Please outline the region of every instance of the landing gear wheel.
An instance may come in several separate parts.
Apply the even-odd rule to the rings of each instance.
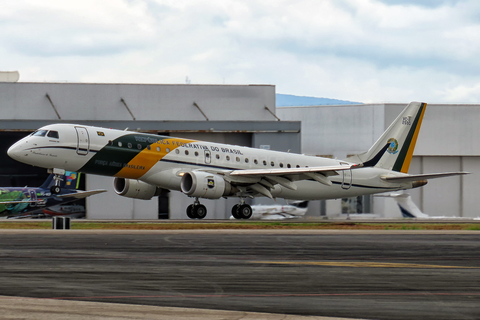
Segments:
[[[50,191],[53,194],[59,194],[61,191],[61,187],[59,186],[51,186]]]
[[[187,207],[186,211],[187,215],[190,219],[194,219],[196,218],[194,214],[193,213],[193,205],[191,204]]]
[[[232,216],[236,219],[241,219],[241,218],[238,213],[238,210],[240,206],[241,205],[237,204],[233,206],[232,209]]]
[[[237,215],[242,219],[249,219],[252,215],[252,210],[251,206],[247,204],[242,204],[244,205],[240,205],[237,211]]]
[[[207,210],[205,206],[201,204],[193,206],[193,207],[192,211],[195,216],[195,218],[200,219],[201,219],[205,218],[207,214]]]

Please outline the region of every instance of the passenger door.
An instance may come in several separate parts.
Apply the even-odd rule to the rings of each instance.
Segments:
[[[87,130],[85,127],[81,127],[75,126],[75,128],[77,135],[77,154],[82,155],[87,155],[89,151],[89,138]]]
[[[343,176],[342,183],[341,187],[346,190],[350,189],[350,188],[352,184],[352,170],[350,169],[348,170],[343,170],[342,172]],[[339,163],[342,165],[347,165],[349,164],[343,163]]]

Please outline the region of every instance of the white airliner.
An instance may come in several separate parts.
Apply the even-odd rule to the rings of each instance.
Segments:
[[[294,219],[302,217],[305,215],[308,209],[308,201],[296,201],[291,203],[282,205],[253,205],[252,208],[253,212],[250,219],[267,220],[277,220]],[[229,219],[236,219],[233,215]]]
[[[67,170],[114,177],[114,190],[121,196],[139,199],[150,199],[167,189],[180,191],[196,200],[187,207],[187,217],[201,219],[207,215],[206,207],[199,202],[199,198],[216,199],[224,197],[238,197],[240,202],[231,209],[236,219],[249,219],[252,214],[252,207],[244,202],[245,198],[262,196],[295,200],[317,200],[341,198],[414,188],[425,185],[428,179],[461,174],[466,172],[458,172],[412,175],[407,174],[426,107],[426,103],[412,102],[402,112],[377,141],[367,152],[342,160],[332,159],[208,142],[73,124],[51,124],[41,128],[11,146],[7,154],[14,159],[35,166],[47,168],[58,176]]]

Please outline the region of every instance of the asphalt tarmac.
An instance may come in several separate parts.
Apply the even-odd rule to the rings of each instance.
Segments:
[[[277,319],[307,316],[367,319],[480,319],[480,232],[427,232],[405,231],[362,232],[329,230],[325,231],[268,231],[228,230],[188,231],[106,231],[42,230],[22,231],[0,230],[0,295],[0,312],[10,305],[8,318],[30,318],[13,312],[27,300],[11,297],[29,297],[40,308],[56,302],[75,301],[80,305],[94,302],[135,305],[146,313],[149,308],[164,307],[192,308],[201,309],[209,315],[204,319],[235,319],[227,316],[213,316],[212,309],[224,314],[229,311],[272,313],[273,318],[253,316],[244,319]],[[80,319],[81,313],[77,309],[64,305],[54,310],[65,318]],[[135,319],[126,312],[117,312],[118,319]],[[169,310],[187,310],[200,318],[201,312],[194,309],[164,309]],[[178,319],[183,317],[181,311],[175,311]],[[151,319],[164,319],[169,317],[152,316]],[[35,307],[25,306],[30,311],[34,313]],[[114,315],[101,319],[117,319]],[[104,310],[114,310],[105,305]]]

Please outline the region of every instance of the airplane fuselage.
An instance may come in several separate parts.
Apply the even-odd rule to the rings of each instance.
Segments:
[[[353,164],[344,161],[275,151],[164,136],[96,127],[70,124],[56,124],[46,126],[19,141],[9,149],[9,155],[16,160],[33,165],[48,168],[56,168],[80,172],[142,181],[148,184],[161,188],[181,191],[181,180],[185,172],[200,170],[207,171],[212,170],[220,174],[235,170],[258,169],[279,169],[330,166],[348,166]],[[338,171],[338,174],[330,176],[331,186],[326,185],[312,179],[300,179],[293,173],[289,175],[296,184],[296,190],[277,184],[271,188],[272,197],[303,200],[315,200],[339,198],[412,188],[412,182],[394,183],[382,180],[381,176],[398,176],[404,174],[375,167],[367,167]],[[252,178],[245,178],[245,185],[252,183]],[[241,177],[234,182],[241,185]],[[224,175],[225,181],[229,179],[228,175]]]

